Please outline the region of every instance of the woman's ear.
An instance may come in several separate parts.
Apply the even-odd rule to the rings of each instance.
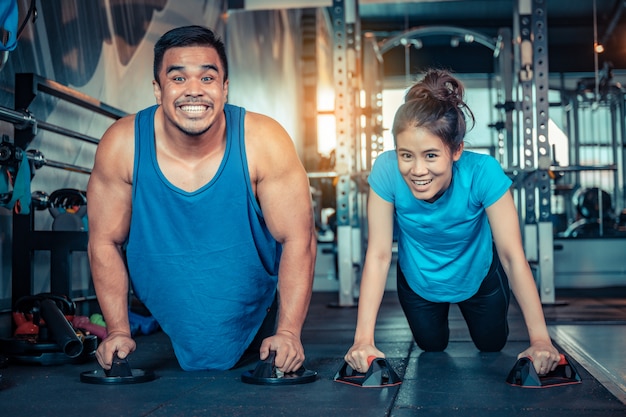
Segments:
[[[460,158],[464,149],[464,142],[461,142],[460,146],[458,148],[454,153],[452,156],[453,160],[454,161],[458,161]]]

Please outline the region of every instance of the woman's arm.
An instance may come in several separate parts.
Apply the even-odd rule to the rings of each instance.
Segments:
[[[517,211],[510,193],[506,192],[497,202],[486,209],[491,227],[493,236],[501,262],[509,280],[512,291],[521,309],[529,335],[531,347],[520,353],[518,357],[531,357],[538,373],[542,374],[554,369],[558,363],[560,358],[559,353],[552,344],[546,325],[541,303],[535,281],[525,256],[523,249]]]
[[[392,204],[384,200],[370,189],[368,200],[368,244],[360,288],[357,324],[353,345],[345,356],[346,362],[355,370],[363,372],[369,367],[367,359],[371,356],[384,357],[384,354],[375,347],[374,336],[376,320],[384,292],[392,257],[393,229],[394,208]]]

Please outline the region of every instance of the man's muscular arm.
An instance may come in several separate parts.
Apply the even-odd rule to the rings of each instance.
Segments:
[[[253,182],[256,186],[256,193],[266,222],[270,231],[276,240],[283,245],[278,277],[279,305],[279,314],[276,334],[263,342],[260,352],[262,360],[266,358],[271,350],[276,351],[276,366],[284,372],[291,372],[299,369],[304,360],[304,350],[301,343],[301,331],[308,311],[312,290],[316,252],[316,240],[311,199],[308,177],[299,159],[292,141],[283,128],[276,122],[269,118],[248,112],[246,123],[246,143]],[[248,134],[254,135],[248,140]]]
[[[96,356],[101,366],[109,370],[115,351],[122,359],[135,349],[135,343],[131,337],[128,315],[128,302],[129,282],[122,251],[122,246],[128,235],[131,213],[132,165],[133,157],[134,117],[130,116],[114,123],[107,131],[99,143],[96,153],[95,162],[87,187],[89,234],[88,253],[93,280],[99,304],[106,322],[108,335],[98,348]]]

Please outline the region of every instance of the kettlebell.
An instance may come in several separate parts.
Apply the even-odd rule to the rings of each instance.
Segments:
[[[54,219],[52,226],[52,230],[57,231],[86,231],[84,219],[87,213],[87,202],[85,192],[74,189],[65,188],[54,191],[49,198],[49,205],[48,209]]]

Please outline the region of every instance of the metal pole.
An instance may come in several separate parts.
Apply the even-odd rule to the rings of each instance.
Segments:
[[[27,159],[34,162],[36,169],[44,165],[47,166],[66,170],[79,173],[87,174],[91,174],[91,169],[71,164],[46,159],[40,154],[35,154],[27,153]]]
[[[356,279],[353,262],[353,234],[352,227],[354,203],[350,195],[353,191],[351,175],[356,166],[356,111],[354,83],[357,79],[356,69],[357,65],[358,39],[360,33],[356,29],[357,10],[358,6],[356,0],[334,0],[331,9],[331,15],[334,33],[333,65],[335,88],[335,110],[337,137],[336,158],[335,169],[338,175],[336,190],[337,248],[339,291],[339,297],[338,306],[343,307],[350,307],[355,305],[355,287]]]
[[[45,122],[37,119],[27,112],[21,112],[0,106],[0,119],[14,124],[19,129],[32,128],[35,134],[38,128],[72,138],[95,144],[99,144],[99,139],[68,129]]]

